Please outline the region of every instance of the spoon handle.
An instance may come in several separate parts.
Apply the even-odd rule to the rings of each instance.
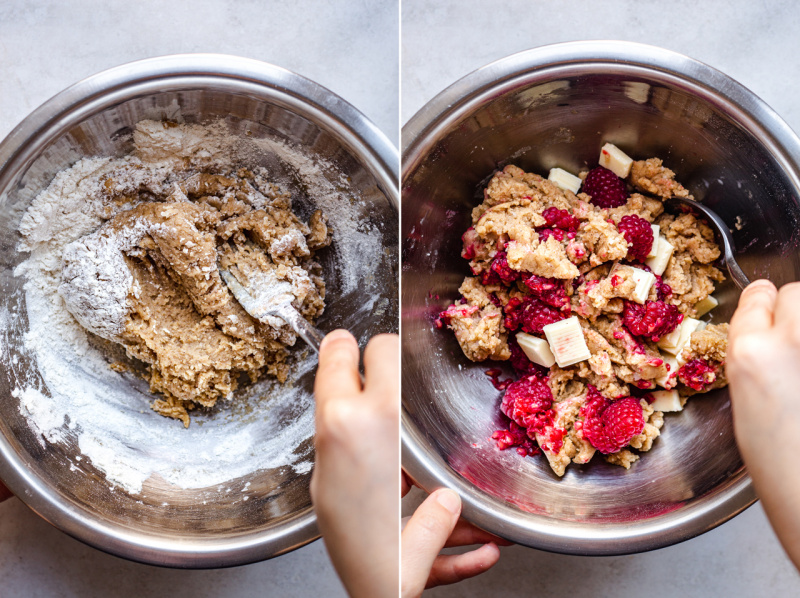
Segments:
[[[723,247],[723,259],[726,267],[734,283],[742,290],[750,284],[750,280],[744,273],[735,258],[735,249],[733,239],[729,227],[716,212],[704,205],[698,202],[684,198],[675,197],[670,199],[672,203],[678,206],[689,206],[704,216],[716,230],[718,238],[721,239]]]
[[[317,353],[319,353],[320,345],[325,335],[318,329],[301,316],[299,312],[290,305],[287,304],[280,307],[276,314],[282,319]]]

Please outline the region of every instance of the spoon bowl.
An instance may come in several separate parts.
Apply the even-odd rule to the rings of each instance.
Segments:
[[[673,197],[665,201],[666,204],[671,205],[679,211],[684,212],[688,211],[703,216],[714,231],[718,242],[722,245],[722,260],[732,279],[739,289],[743,289],[750,284],[750,280],[744,273],[735,258],[735,247],[730,228],[716,212],[699,202],[681,197]]]

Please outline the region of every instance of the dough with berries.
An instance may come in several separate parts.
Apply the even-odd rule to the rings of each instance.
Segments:
[[[626,180],[600,166],[584,174],[578,195],[538,175],[510,165],[494,175],[486,187],[483,202],[472,210],[472,226],[463,234],[463,254],[471,271],[459,289],[461,298],[441,313],[436,325],[452,330],[465,356],[472,361],[510,361],[517,378],[508,382],[500,407],[509,425],[492,436],[500,449],[515,447],[522,455],[543,451],[553,471],[561,477],[570,463],[587,464],[598,451],[608,462],[627,468],[652,447],[664,423],[664,412],[657,410],[659,393],[676,393],[681,407],[690,396],[726,385],[727,324],[709,325],[696,319],[698,307],[725,277],[715,264],[720,255],[711,227],[693,215],[666,213],[663,199],[692,196],[658,157],[633,162]],[[515,337],[518,332],[544,339],[546,326],[576,317],[590,358],[566,367],[544,367],[531,362]],[[662,271],[653,273],[649,266],[659,245],[672,252]]]

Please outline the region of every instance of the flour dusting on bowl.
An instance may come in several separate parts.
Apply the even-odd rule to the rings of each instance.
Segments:
[[[152,475],[181,488],[207,488],[266,468],[291,467],[300,475],[312,468],[313,399],[297,382],[315,368],[315,360],[300,346],[291,351],[288,381],[284,385],[265,379],[239,392],[235,403],[244,402],[251,410],[228,405],[200,418],[186,430],[176,429],[176,423],[151,414],[148,407],[153,398],[144,381],[129,373],[120,373],[109,368],[109,349],[102,340],[90,336],[67,310],[59,291],[64,246],[96,230],[102,223],[135,205],[138,197],[162,197],[170,194],[178,170],[228,171],[269,154],[273,162],[258,169],[258,175],[290,193],[300,185],[313,206],[329,214],[333,239],[332,256],[338,295],[355,292],[360,282],[373,276],[374,256],[382,251],[381,235],[362,215],[368,211],[351,185],[331,164],[305,156],[303,150],[272,139],[248,138],[231,134],[223,120],[206,126],[184,124],[166,127],[159,122],[144,121],[134,131],[135,152],[123,158],[84,158],[56,176],[48,188],[36,197],[21,220],[20,231],[24,238],[18,249],[32,254],[14,273],[25,278],[25,302],[29,327],[24,336],[24,349],[36,360],[38,372],[17,372],[17,387],[13,392],[28,423],[42,435],[42,443],[76,440],[82,454],[113,483],[138,494]],[[4,336],[19,330],[18,314],[6,307],[0,316]],[[131,201],[109,202],[102,183],[111,177]],[[10,369],[17,357],[5,348],[0,359]],[[379,296],[369,295],[361,308],[371,310]]]

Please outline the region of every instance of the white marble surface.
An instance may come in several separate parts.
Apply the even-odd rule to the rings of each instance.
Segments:
[[[318,82],[345,98],[372,119],[396,145],[398,138],[398,9],[396,1],[304,0],[294,1],[136,0],[131,2],[112,0],[74,0],[31,3],[25,0],[0,1],[0,139],[39,104],[74,82],[97,72],[132,60],[180,52],[218,52],[259,59],[283,66]],[[141,598],[171,596],[292,597],[345,595],[320,541],[274,560],[233,569],[205,571],[181,571],[145,566],[111,557],[71,539],[37,517],[15,498],[0,505],[0,595],[30,598],[73,597],[89,598],[136,596]]]
[[[620,39],[654,44],[689,55],[729,74],[761,97],[786,120],[795,131],[800,131],[800,104],[794,99],[800,90],[800,81],[795,76],[800,48],[797,33],[800,17],[794,1],[753,2],[746,0],[667,1],[638,0],[502,1],[458,0],[403,0],[401,13],[402,27],[401,111],[403,123],[446,86],[475,69],[512,53],[545,44],[582,39]],[[759,504],[712,532],[679,545],[641,555],[594,558],[562,556],[520,547],[503,548],[500,564],[486,574],[460,584],[431,591],[429,596],[535,596],[539,598],[562,596],[592,596],[635,597],[714,596],[741,597],[798,594],[800,578],[784,554]],[[406,513],[420,500],[418,494],[405,500]]]

